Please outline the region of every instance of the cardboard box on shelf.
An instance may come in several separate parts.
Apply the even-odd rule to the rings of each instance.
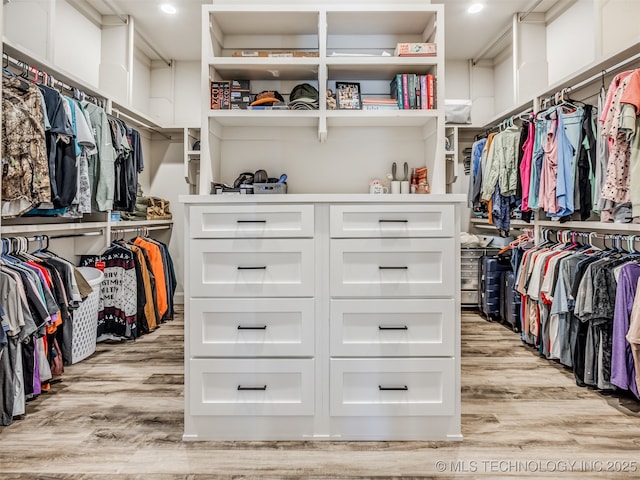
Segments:
[[[436,56],[436,43],[417,43],[403,42],[397,44],[395,51],[395,56]]]
[[[320,52],[308,51],[276,51],[260,50],[246,51],[234,51],[232,56],[237,57],[276,57],[287,58],[314,57],[318,57]]]

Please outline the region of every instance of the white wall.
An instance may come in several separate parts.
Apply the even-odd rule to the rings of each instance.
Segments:
[[[128,66],[128,39],[127,35],[128,27],[115,19],[112,24],[104,25],[102,29],[101,48],[101,61],[99,70],[100,84],[101,89],[107,94],[121,103],[126,104],[128,97],[128,81],[129,77]]]
[[[101,60],[101,29],[64,1],[57,1],[56,6],[55,23],[53,27],[54,47],[54,57],[52,63],[82,79],[85,83],[97,89],[99,83],[99,67]],[[31,34],[30,27],[27,31],[27,35]]]
[[[601,14],[602,30],[602,52],[604,56],[615,52],[640,39],[640,1],[636,0],[609,0],[604,3]]]
[[[514,90],[513,67],[513,54],[507,54],[497,59],[494,68],[493,82],[494,90],[494,110],[496,115],[504,111],[514,105]]]
[[[482,126],[495,116],[496,112],[495,105],[494,70],[493,65],[488,62],[481,62],[471,68],[471,98],[473,102],[472,107],[471,118],[473,124]]]
[[[88,86],[98,88],[98,69],[101,59],[101,29],[64,1],[51,2],[50,0],[26,0],[4,4],[3,32],[7,40],[24,52],[55,66],[59,71],[82,80]]]
[[[183,207],[178,200],[178,195],[189,194],[188,184],[184,180],[183,151],[182,138],[176,138],[169,140],[155,135],[150,149],[149,162],[145,168],[148,182],[145,193],[149,195],[157,196],[169,200],[173,219],[173,227],[170,237],[166,239],[175,268],[178,282],[175,299],[176,303],[183,303],[184,286],[183,282],[184,262],[184,222]]]
[[[547,35],[546,46],[548,69],[548,84],[551,85],[570,75],[595,60],[596,34],[594,26],[594,2],[587,0],[578,0],[574,5],[547,26]]]
[[[149,99],[151,88],[151,61],[138,50],[136,50],[134,56],[132,82],[132,96],[133,108],[141,112],[149,112]]]
[[[547,86],[548,72],[547,61],[545,52],[546,48],[546,29],[543,19],[543,15],[531,14],[526,18],[532,23],[524,22],[517,24],[517,85],[517,101],[522,102],[532,98],[536,94]]]
[[[199,125],[201,121],[201,111],[202,103],[200,95],[200,62],[174,62],[175,66],[174,87],[174,115],[173,124],[187,126]]]
[[[196,127],[200,125],[201,119],[200,74],[200,63],[195,61],[173,61],[171,67],[161,61],[153,61],[150,72],[151,80],[149,94],[149,115],[162,125],[189,127]]]
[[[26,50],[43,59],[49,59],[48,46],[49,21],[53,18],[53,14],[50,10],[50,2],[47,0],[36,0],[25,2],[12,2],[3,6],[3,29],[4,35],[11,43],[16,44],[22,47]],[[24,27],[29,24],[29,28]]]
[[[174,87],[174,76],[175,66],[169,66],[163,61],[154,60],[151,65],[150,76],[150,90],[147,92],[149,109],[149,115],[160,124],[165,125],[174,125],[174,103],[173,99]]]
[[[445,62],[446,80],[446,86],[445,91],[447,99],[471,99],[470,86],[469,65],[467,60],[451,60]]]

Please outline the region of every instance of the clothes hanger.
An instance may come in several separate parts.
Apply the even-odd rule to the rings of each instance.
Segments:
[[[22,74],[18,75],[9,69],[8,56],[7,58],[7,64],[5,67],[3,59],[3,75],[9,78],[18,79],[20,84],[16,87],[21,91],[26,93],[29,89],[30,85],[28,81],[22,76]]]
[[[570,88],[566,88],[561,90],[560,95],[560,102],[558,106],[562,108],[569,107],[570,109],[577,110],[581,107],[584,107],[584,103],[576,100],[572,100],[568,95]],[[567,96],[565,98],[565,92]]]
[[[627,235],[627,248],[630,253],[635,254],[640,253],[635,250],[635,243],[636,235]]]

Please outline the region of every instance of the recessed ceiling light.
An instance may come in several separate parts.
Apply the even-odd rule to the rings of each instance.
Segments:
[[[474,14],[480,12],[484,7],[484,5],[480,3],[476,3],[471,5],[470,5],[467,11],[469,13]]]
[[[160,8],[164,13],[169,14],[175,14],[177,13],[177,9],[173,5],[167,4],[162,4],[160,7]]]

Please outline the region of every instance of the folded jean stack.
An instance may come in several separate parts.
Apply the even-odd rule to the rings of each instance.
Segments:
[[[147,196],[144,195],[140,184],[138,184],[135,208],[132,212],[122,212],[120,217],[124,220],[161,220],[172,219],[172,215],[169,208],[170,204],[168,200],[157,197]]]

